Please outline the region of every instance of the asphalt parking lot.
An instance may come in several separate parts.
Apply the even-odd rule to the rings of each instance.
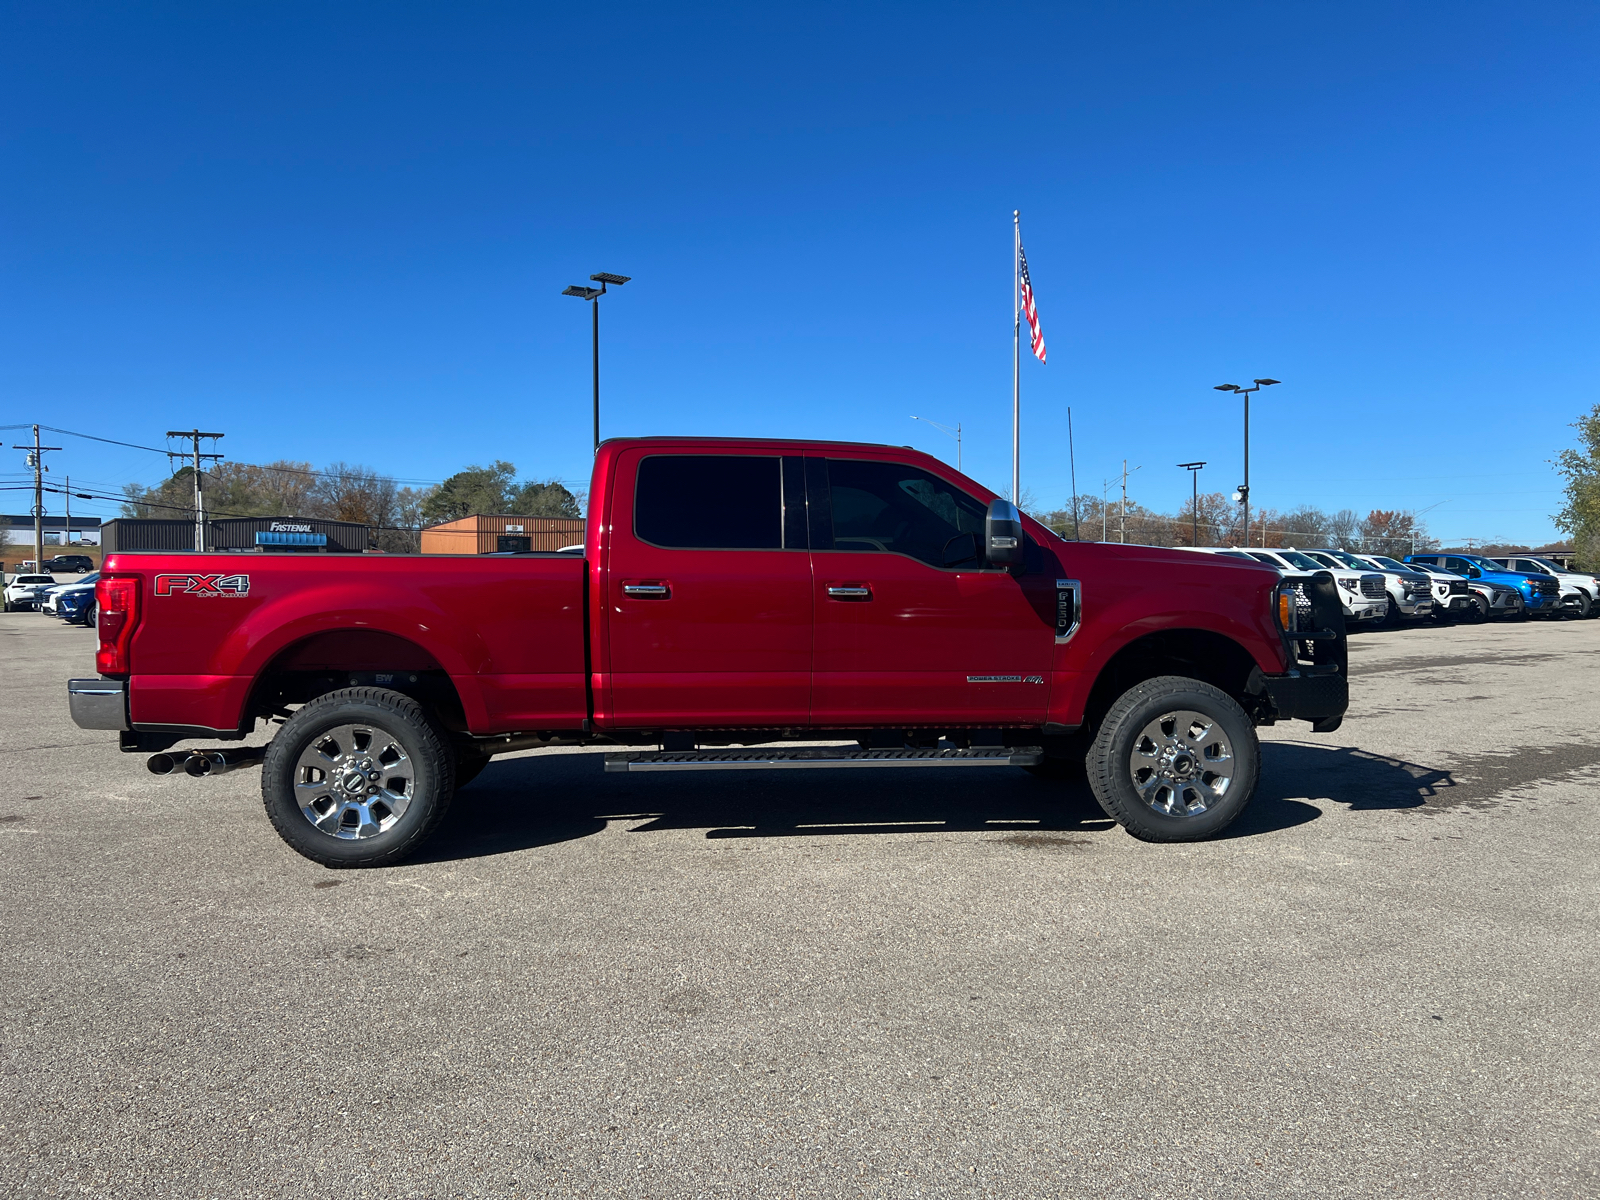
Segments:
[[[63,680],[92,673],[91,634],[30,613],[0,616],[0,921],[0,1196],[423,1196],[1566,1197],[1600,1192],[1596,785],[1600,756],[1600,621],[1410,629],[1353,638],[1353,716],[1331,736],[1297,723],[1265,731],[1264,784],[1254,807],[1224,840],[1188,846],[1146,846],[1111,826],[1084,791],[1010,771],[765,773],[670,780],[602,774],[597,752],[538,752],[496,762],[467,790],[423,859],[385,871],[329,872],[289,852],[260,811],[258,773],[160,778],[67,718]]]

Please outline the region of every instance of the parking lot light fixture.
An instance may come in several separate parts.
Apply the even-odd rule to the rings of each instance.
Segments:
[[[1191,471],[1192,485],[1192,505],[1193,545],[1197,548],[1199,544],[1198,531],[1198,492],[1197,488],[1198,472],[1207,465],[1204,461],[1176,464],[1182,469],[1187,469]]]
[[[606,294],[608,286],[619,286],[630,281],[630,277],[609,273],[597,273],[590,276],[591,281],[599,283],[599,288],[576,285],[569,286],[562,291],[562,295],[581,299],[592,303],[593,422],[593,436],[594,452],[598,452],[600,441],[599,341],[599,298]]]
[[[1253,380],[1254,386],[1247,388],[1232,384],[1214,385],[1214,389],[1234,393],[1242,397],[1244,402],[1243,417],[1244,441],[1244,481],[1234,494],[1236,500],[1242,504],[1243,514],[1244,546],[1248,547],[1250,539],[1249,498],[1249,398],[1251,393],[1258,391],[1263,387],[1277,385],[1280,381],[1269,378],[1258,378]],[[1262,539],[1265,547],[1266,534],[1263,528]]]

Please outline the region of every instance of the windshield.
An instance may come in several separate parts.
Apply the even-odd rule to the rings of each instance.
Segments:
[[[1484,571],[1489,572],[1503,573],[1509,571],[1507,567],[1484,556],[1472,555],[1459,555],[1460,558]]]
[[[1294,550],[1277,550],[1270,552],[1293,568],[1315,572],[1324,569],[1323,565],[1304,553]]]
[[[1527,560],[1541,565],[1553,572],[1558,573],[1565,573],[1566,570],[1552,560],[1538,557],[1531,557]]]
[[[1347,567],[1361,571],[1369,571],[1373,569],[1355,556],[1346,552],[1335,550],[1328,550],[1322,552]]]
[[[1372,562],[1387,570],[1408,571],[1419,570],[1415,566],[1402,563],[1389,557],[1378,555],[1369,556]]]
[[[15,583],[31,584],[44,583],[55,583],[53,577],[48,575],[24,575],[14,579]]]

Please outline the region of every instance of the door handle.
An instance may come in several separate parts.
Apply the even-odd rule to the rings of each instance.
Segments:
[[[828,586],[827,593],[830,598],[845,600],[869,600],[873,597],[869,586]]]
[[[625,583],[622,589],[625,596],[640,598],[670,598],[670,588],[667,584],[649,583],[629,584]]]

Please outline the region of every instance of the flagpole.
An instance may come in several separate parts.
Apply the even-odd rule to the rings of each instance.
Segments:
[[[1014,210],[1014,341],[1013,370],[1013,459],[1011,501],[1020,508],[1020,253],[1020,231],[1019,210]]]

